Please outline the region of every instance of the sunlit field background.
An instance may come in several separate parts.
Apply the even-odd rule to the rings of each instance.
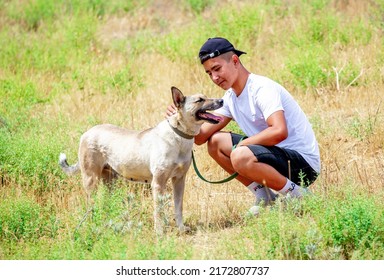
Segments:
[[[32,1],[0,0],[0,259],[310,259],[384,259],[384,253],[384,139],[384,41],[383,34],[384,0],[281,0],[237,1],[195,0],[136,1],[118,0]],[[322,174],[310,188],[313,194],[300,202],[284,204],[279,202],[271,208],[264,209],[257,218],[246,214],[255,201],[250,192],[235,181],[216,185],[202,182],[191,167],[188,173],[184,204],[184,220],[193,230],[188,234],[179,234],[175,228],[171,188],[167,210],[167,233],[158,239],[153,229],[151,186],[119,181],[110,189],[102,185],[94,196],[95,204],[93,213],[83,220],[87,207],[80,176],[66,177],[57,165],[59,152],[65,152],[70,163],[76,163],[80,135],[95,124],[110,123],[134,129],[147,129],[164,119],[166,107],[172,102],[170,87],[175,85],[187,95],[200,92],[212,97],[221,97],[224,92],[210,81],[197,59],[198,50],[208,37],[225,36],[239,49],[248,53],[240,58],[249,71],[273,78],[289,90],[305,111],[316,133],[321,150]],[[228,176],[209,158],[204,145],[194,148],[200,172],[209,180],[219,180]],[[232,122],[228,130],[239,130]]]

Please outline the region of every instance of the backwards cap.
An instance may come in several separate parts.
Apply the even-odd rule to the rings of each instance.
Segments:
[[[219,37],[214,37],[216,38],[209,38],[204,44],[201,48],[199,52],[199,58],[202,65],[206,60],[207,60],[218,56],[227,52],[233,51],[237,56],[239,56],[243,54],[246,54],[246,52],[241,51],[234,48],[234,47],[227,39]]]

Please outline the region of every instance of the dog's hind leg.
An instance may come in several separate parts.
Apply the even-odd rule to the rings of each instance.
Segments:
[[[89,208],[93,203],[91,197],[92,192],[97,188],[97,185],[99,181],[99,177],[95,174],[88,172],[88,174],[87,174],[84,172],[82,172],[82,175],[84,190],[86,194],[87,200],[87,204]]]
[[[183,210],[183,200],[185,184],[186,174],[185,174],[181,177],[173,177],[172,180],[173,187],[174,205],[175,216],[176,224],[181,232],[185,232],[190,231],[190,228],[185,226],[183,223],[183,218],[182,214]]]
[[[103,169],[101,175],[102,179],[104,184],[109,185],[116,179],[117,179],[119,174],[111,167],[107,164],[106,164]]]
[[[92,149],[88,149],[85,144],[80,148],[80,153],[79,159],[81,171],[83,182],[83,186],[87,196],[88,208],[92,203],[91,196],[92,192],[96,189],[99,182],[102,178],[102,174],[105,164],[105,160],[102,154],[96,150]]]

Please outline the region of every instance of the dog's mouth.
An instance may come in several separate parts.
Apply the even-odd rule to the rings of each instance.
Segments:
[[[214,110],[218,109],[223,106],[223,102],[221,99],[220,101],[205,108],[202,108],[196,112],[196,118],[199,120],[203,120],[213,124],[216,124],[222,121],[223,121],[223,117],[215,115],[207,111],[210,110]]]
[[[213,124],[216,124],[222,121],[223,119],[222,117],[214,115],[214,114],[208,112],[203,110],[199,110],[196,114],[197,119],[206,121]]]

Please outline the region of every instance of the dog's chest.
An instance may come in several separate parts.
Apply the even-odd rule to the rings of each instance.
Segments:
[[[192,150],[192,144],[183,142],[176,142],[171,145],[167,143],[158,143],[158,146],[152,149],[151,154],[151,163],[154,164],[158,161],[158,164],[164,164],[168,166],[173,165],[177,166],[184,165],[189,165],[191,160]]]

